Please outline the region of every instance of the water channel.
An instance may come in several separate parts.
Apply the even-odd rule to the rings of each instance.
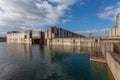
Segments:
[[[114,80],[114,79],[109,69],[106,64],[99,63],[90,61],[90,55],[88,54],[92,53],[92,48],[86,48],[67,46],[43,46],[37,45],[19,44],[14,44],[0,43],[0,80]]]

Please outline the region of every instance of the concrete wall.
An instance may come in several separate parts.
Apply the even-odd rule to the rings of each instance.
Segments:
[[[51,39],[52,38],[52,34],[51,30],[47,30],[46,32],[45,30],[45,39]]]
[[[112,73],[115,79],[116,80],[120,80],[120,56],[113,52],[113,43],[109,42],[103,42],[102,40],[101,45],[101,49],[104,56],[106,60],[107,64],[110,69],[110,70]]]
[[[104,57],[105,59],[106,57],[106,53],[107,55],[108,51],[113,51],[113,43],[109,42],[103,42],[103,40],[100,44],[101,51]]]
[[[119,13],[116,18],[116,23],[118,26],[119,28],[120,26],[120,13]]]
[[[14,31],[10,32],[7,32],[7,43],[32,43],[32,31],[30,30],[22,32],[12,32]]]
[[[66,45],[77,46],[81,46],[90,47],[95,46],[99,46],[99,43],[95,41],[97,40],[95,39],[91,39],[93,38],[89,39],[91,38],[56,38],[52,39],[47,39],[47,44],[50,45]]]
[[[115,43],[119,43],[120,41],[120,37],[109,37],[105,38],[101,38],[101,42],[108,42]]]
[[[116,18],[116,29],[117,31],[116,36],[120,36],[120,14],[118,14]]]
[[[116,27],[113,27],[111,30],[112,34],[111,32],[111,36],[116,36]]]
[[[110,52],[108,52],[106,57],[107,61],[107,63],[115,79],[116,80],[120,80],[120,55],[119,57],[116,53]]]
[[[58,38],[68,38],[81,37],[85,37],[79,34],[74,33],[70,31],[68,31],[64,29],[55,27],[51,27],[51,29],[50,30],[46,30],[45,33],[45,39],[49,39]]]
[[[115,37],[115,36],[119,37],[120,35],[120,15],[119,13],[116,17],[116,26],[110,29],[109,34],[110,37]]]

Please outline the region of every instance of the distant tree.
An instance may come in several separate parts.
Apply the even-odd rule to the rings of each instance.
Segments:
[[[6,37],[0,37],[0,42],[6,42]]]

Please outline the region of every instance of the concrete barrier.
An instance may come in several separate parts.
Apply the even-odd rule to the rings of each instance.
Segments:
[[[55,38],[53,39],[47,39],[47,44],[50,45],[63,45],[76,46],[90,47],[98,47],[99,46],[99,42],[95,42],[95,39],[85,38]]]
[[[108,65],[115,79],[116,80],[120,80],[120,55],[119,57],[116,53],[112,52],[109,51],[106,56],[107,62]]]

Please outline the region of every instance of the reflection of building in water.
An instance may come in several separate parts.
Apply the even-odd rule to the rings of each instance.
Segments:
[[[50,54],[45,52],[45,51],[47,47],[42,47],[38,45],[32,45],[32,48],[31,45],[25,44],[7,44],[7,52],[10,58],[8,59],[15,59],[15,62],[13,62],[7,66],[4,67],[6,67],[10,66],[8,71],[6,71],[5,71],[7,75],[7,72],[9,72],[8,76],[9,75],[13,74],[12,75],[12,79],[11,77],[11,75],[9,78],[9,76],[6,78],[10,80],[13,79],[13,80],[17,78],[21,80],[24,78],[25,80],[29,79],[28,80],[31,78],[28,78],[25,76],[29,74],[29,77],[34,75],[36,80],[46,80],[50,79],[53,80],[54,78],[54,76],[56,76],[61,80],[66,78],[67,80],[68,76],[71,80],[71,76],[70,76],[67,74],[62,72],[62,67],[64,67],[60,65],[55,63],[51,63],[51,60],[48,60],[52,58],[50,58]],[[25,77],[25,78],[23,77],[24,75]],[[31,53],[33,52],[34,54]],[[20,77],[22,76],[23,78]],[[14,70],[13,68],[14,66]],[[15,73],[17,74],[14,74]]]
[[[8,52],[10,56],[13,57],[15,56],[16,57],[19,59],[32,60],[33,58],[32,49],[32,45],[28,44],[7,44],[7,54]]]
[[[53,45],[55,46],[46,46],[46,49],[45,50],[47,54],[48,52],[47,56],[51,59],[48,60],[55,61],[53,60],[58,60],[66,57],[70,55],[71,54],[80,54],[89,55],[90,53],[90,56],[95,57],[97,56],[98,58],[98,55],[103,55],[99,52],[96,51],[100,49],[96,47],[96,48],[85,47],[81,47],[67,46],[57,46]]]
[[[49,50],[45,50],[52,53],[60,53],[63,54],[61,53],[67,54],[68,53],[81,54],[89,54],[94,52],[94,49],[89,47],[82,47],[68,46],[59,46],[53,45],[55,46],[47,46],[48,48],[47,49]]]
[[[101,66],[101,63],[92,62],[91,60],[90,65],[90,74],[91,78],[90,76],[89,80],[95,80],[96,77],[96,80],[115,80],[113,76],[113,75],[109,69],[109,67],[108,69],[106,64],[102,64]],[[109,74],[109,76],[105,77],[101,76],[104,75],[105,75],[105,73]],[[91,73],[95,73],[96,74],[91,74]],[[97,73],[96,71],[97,69]],[[99,75],[99,76],[98,77],[98,75]]]

